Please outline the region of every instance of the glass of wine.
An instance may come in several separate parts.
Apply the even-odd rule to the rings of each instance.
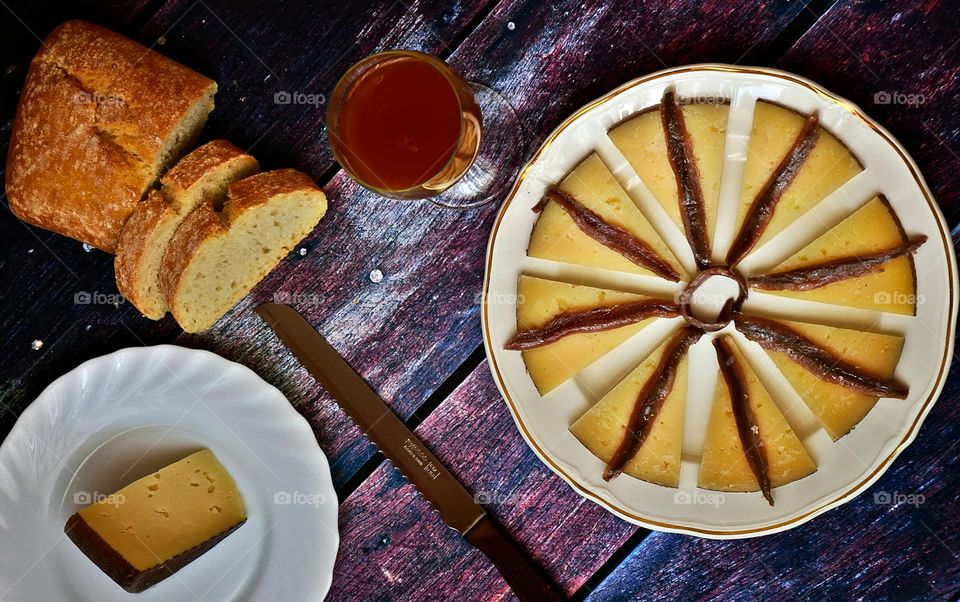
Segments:
[[[392,50],[371,55],[351,67],[338,82],[331,96],[327,114],[328,137],[333,153],[344,170],[361,185],[384,196],[399,199],[426,199],[444,207],[467,208],[482,205],[496,198],[511,183],[523,147],[511,138],[519,132],[518,120],[513,110],[499,94],[485,86],[469,83],[437,57],[410,50]],[[485,129],[492,126],[500,137],[485,135]]]

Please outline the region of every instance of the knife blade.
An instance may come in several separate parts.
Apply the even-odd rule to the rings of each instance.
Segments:
[[[563,600],[531,561],[489,516],[470,493],[439,461],[433,454],[349,365],[329,343],[293,308],[283,304],[267,303],[257,306],[256,311],[278,337],[381,451],[437,510],[445,523],[460,533],[491,560],[519,599],[526,601]]]

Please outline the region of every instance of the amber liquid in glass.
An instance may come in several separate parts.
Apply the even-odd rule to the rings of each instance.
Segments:
[[[386,195],[399,198],[424,198],[446,189],[466,172],[477,152],[481,133],[481,120],[479,108],[467,83],[439,59],[414,51],[390,51],[368,57],[350,69],[334,90],[328,114],[328,130],[331,146],[342,167],[361,184]]]

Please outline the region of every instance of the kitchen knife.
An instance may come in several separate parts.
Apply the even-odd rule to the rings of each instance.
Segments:
[[[322,336],[293,308],[283,304],[268,303],[257,306],[256,311],[274,331],[280,339],[362,430],[436,509],[445,523],[458,531],[474,546],[490,559],[518,597],[524,601],[546,601],[563,599],[543,577],[529,559],[489,516],[473,497],[389,408]]]

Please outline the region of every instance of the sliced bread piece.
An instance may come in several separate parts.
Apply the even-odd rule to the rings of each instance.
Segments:
[[[230,184],[222,211],[218,213],[211,204],[202,204],[184,220],[170,241],[162,261],[160,276],[161,287],[171,312],[186,332],[199,332],[208,328],[240,300],[301,240],[308,234],[325,214],[327,205],[324,193],[307,175],[292,169],[282,169],[252,176]]]
[[[196,149],[181,160],[161,178],[161,189],[151,191],[145,201],[139,204],[123,228],[116,250],[115,269],[118,290],[149,319],[160,319],[168,310],[160,287],[159,276],[162,258],[169,242],[181,222],[202,203],[212,203],[215,209],[221,205],[229,185],[233,182],[257,173],[260,169],[255,158],[225,140],[215,140]]]
[[[217,83],[119,34],[83,21],[68,21],[57,27],[43,43],[28,72],[11,132],[6,174],[6,189],[11,210],[23,221],[72,237],[113,254],[123,225],[161,173],[194,144],[212,108]]]

